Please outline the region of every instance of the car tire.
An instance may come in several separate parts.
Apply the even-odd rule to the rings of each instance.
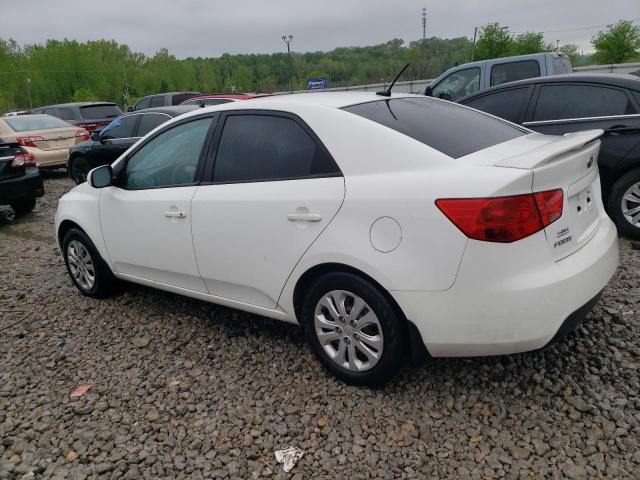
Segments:
[[[85,182],[87,177],[88,172],[91,170],[91,167],[88,160],[84,157],[78,156],[73,159],[70,163],[69,168],[69,175],[74,181],[78,185]]]
[[[36,198],[31,198],[22,200],[15,202],[10,205],[14,210],[16,215],[22,215],[26,214],[30,212],[35,208],[36,202]]]
[[[631,238],[640,239],[640,169],[636,169],[628,172],[623,175],[614,183],[609,194],[607,204],[607,209],[621,233]],[[632,217],[628,212],[635,212]],[[634,216],[636,220],[635,224],[633,221]],[[639,209],[636,213],[635,209]]]
[[[374,387],[384,384],[396,374],[405,362],[408,349],[406,321],[386,296],[377,286],[355,274],[346,272],[337,272],[324,275],[317,279],[308,289],[302,300],[301,309],[302,323],[306,338],[315,354],[323,365],[338,378],[350,384]]]
[[[82,230],[72,228],[65,235],[62,244],[62,251],[67,270],[73,282],[81,293],[87,296],[95,298],[103,298],[109,296],[113,291],[116,281],[111,271],[100,255],[92,242]]]

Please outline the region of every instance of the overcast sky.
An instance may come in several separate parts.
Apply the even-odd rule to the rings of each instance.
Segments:
[[[640,0],[441,0],[436,2],[432,0],[235,0],[229,1],[207,0],[0,0],[1,38],[13,38],[20,43],[39,43],[49,39],[73,38],[81,41],[104,38],[127,44],[134,50],[150,55],[164,47],[180,58],[191,56],[218,56],[223,53],[269,53],[286,49],[280,37],[284,34],[293,34],[292,49],[300,52],[332,49],[341,46],[366,46],[397,38],[407,41],[420,38],[422,30],[420,15],[423,7],[428,8],[427,35],[449,38],[459,36],[473,37],[474,27],[496,21],[508,27],[512,32],[543,31],[547,42],[576,43],[580,49],[591,51],[590,39],[599,28],[552,32],[613,23],[620,19],[640,19]]]

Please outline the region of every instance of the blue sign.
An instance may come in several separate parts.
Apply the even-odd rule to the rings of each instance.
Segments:
[[[324,89],[328,88],[328,81],[326,78],[322,77],[316,77],[314,78],[309,78],[307,81],[307,89],[310,90],[320,89]]]

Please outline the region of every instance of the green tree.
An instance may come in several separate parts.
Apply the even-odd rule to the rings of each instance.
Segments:
[[[502,27],[497,23],[492,23],[482,27],[479,38],[476,42],[474,60],[480,60],[494,58],[510,55],[513,50],[514,41],[507,27]]]
[[[544,37],[542,33],[531,32],[527,32],[514,37],[511,54],[516,55],[530,54],[544,52],[546,48],[544,41]]]
[[[614,25],[608,25],[607,30],[598,32],[590,41],[596,50],[593,56],[596,62],[605,63],[622,63],[630,60],[640,55],[640,26],[633,25],[632,21],[620,20]]]
[[[569,57],[572,65],[577,66],[580,62],[580,56],[578,52],[578,45],[570,43],[560,46],[559,51],[563,53]]]
[[[98,100],[96,96],[88,89],[85,88],[75,89],[73,96],[71,98],[71,102],[93,101]]]

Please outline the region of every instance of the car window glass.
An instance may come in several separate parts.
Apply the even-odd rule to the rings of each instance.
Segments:
[[[522,88],[503,90],[471,99],[463,103],[465,105],[505,119],[515,123],[520,123],[527,105],[529,97],[529,87]]]
[[[480,69],[474,66],[473,68],[465,69],[454,72],[439,82],[432,90],[432,96],[439,98],[443,98],[447,100],[454,100],[473,93],[479,90],[480,86]]]
[[[571,63],[569,59],[563,57],[553,58],[554,75],[555,74],[572,73],[573,69]]]
[[[161,125],[170,119],[170,117],[164,114],[154,113],[148,113],[142,114],[138,130],[137,137],[142,137],[157,127]]]
[[[82,116],[85,120],[92,120],[108,118],[115,118],[119,116],[123,113],[120,108],[115,105],[104,104],[106,105],[92,105],[80,107],[80,112]]]
[[[75,116],[73,110],[72,110],[68,108],[58,108],[58,117],[64,120],[75,120]]]
[[[541,87],[533,119],[535,121],[622,115],[636,112],[624,91],[611,88],[589,85],[570,85],[545,85]]]
[[[385,100],[381,100],[350,106],[343,109],[371,120],[393,129],[425,144],[453,158],[457,158],[524,135],[526,131],[503,121],[453,103],[445,102],[429,97],[410,97]]]
[[[162,96],[158,95],[158,96],[151,97],[150,107],[154,107],[163,106],[165,105],[165,101],[164,96]]]
[[[128,189],[141,189],[171,186],[187,185],[194,182],[197,167],[200,156],[211,122],[211,118],[205,118],[181,124],[163,132],[153,138],[146,143],[130,157],[127,163],[124,178],[124,187]]]
[[[58,117],[57,108],[47,108],[43,110],[43,113],[49,115],[53,116]]]
[[[275,116],[242,114],[227,117],[220,140],[214,167],[214,181],[229,182],[302,178],[314,175],[331,174],[337,173],[337,168],[329,156],[297,122],[289,118]]]
[[[101,133],[101,139],[109,139],[128,138],[133,137],[135,125],[138,119],[138,115],[127,115],[116,119],[104,128]]]
[[[181,93],[183,94],[178,94],[172,95],[171,100],[171,105],[177,105],[188,99],[198,95],[200,95],[196,93]]]
[[[212,98],[208,99],[204,99],[203,101],[205,106],[207,106],[223,104],[232,102],[233,100],[229,99],[217,98]]]
[[[19,132],[35,130],[42,130],[69,127],[71,129],[72,125],[56,117],[46,114],[42,114],[38,115],[28,115],[8,117],[3,117],[3,119],[14,131]]]
[[[640,104],[640,91],[631,91],[632,94],[635,98],[637,103]]]
[[[144,97],[146,98],[142,98],[137,104],[136,103],[135,110],[139,110],[147,108],[149,108],[151,100],[151,97]]]
[[[491,68],[490,85],[492,86],[523,79],[536,77],[540,76],[540,72],[539,63],[534,60],[527,60],[493,65]]]

